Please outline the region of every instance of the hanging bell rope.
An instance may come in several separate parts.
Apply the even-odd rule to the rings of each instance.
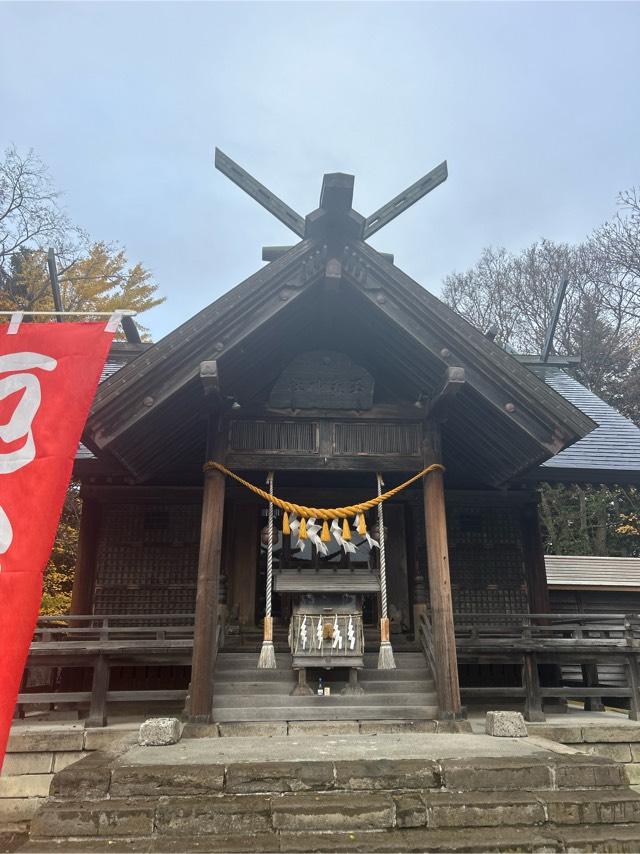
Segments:
[[[396,665],[390,640],[390,622],[388,616],[388,602],[386,580],[386,551],[385,534],[382,501],[377,506],[378,525],[379,531],[378,541],[379,545],[379,571],[381,603],[380,636],[380,646],[378,662],[378,670],[395,669]],[[377,484],[378,496],[382,495],[383,480],[381,474],[377,473]]]
[[[272,600],[273,578],[273,551],[274,529],[274,505],[270,499],[268,511],[268,533],[267,552],[265,613],[262,645],[258,663],[258,669],[276,669],[276,662],[273,638]],[[269,471],[267,481],[270,496],[273,492],[274,473]]]
[[[342,520],[362,514],[394,496],[429,473],[437,470],[444,471],[444,466],[438,463],[431,464],[399,485],[367,501],[342,507],[326,509],[306,506],[283,500],[240,477],[220,463],[212,460],[207,462],[204,466],[204,471],[215,469],[227,476],[232,478],[260,497],[284,511],[285,515],[283,519],[283,532],[286,533],[289,525],[288,514],[294,513],[303,520],[312,518],[319,519],[323,521]]]

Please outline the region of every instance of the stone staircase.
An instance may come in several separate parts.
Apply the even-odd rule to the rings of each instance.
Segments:
[[[181,743],[167,760],[162,748],[136,748],[118,759],[89,757],[55,775],[50,799],[33,820],[30,840],[19,850],[25,852],[225,852],[469,852],[480,851],[611,852],[640,850],[640,794],[628,787],[623,766],[605,758],[540,750],[525,756],[469,756],[463,759],[385,758],[368,756],[373,739],[362,741],[362,758],[335,758],[356,747],[351,739],[342,746],[326,738],[326,756],[313,760],[206,761],[217,744],[244,739],[191,739],[199,742],[189,763]],[[417,749],[424,737],[412,736]],[[472,743],[474,736],[454,736]]]
[[[214,679],[214,696],[213,715],[216,722],[328,721],[379,720],[428,720],[437,717],[437,701],[434,684],[421,651],[395,652],[396,670],[383,671],[377,670],[377,653],[365,653],[365,669],[360,672],[359,680],[363,693],[359,695],[341,695],[341,690],[346,686],[347,670],[343,668],[328,670],[309,669],[308,674],[309,686],[316,690],[319,676],[331,690],[331,696],[290,696],[297,683],[297,675],[291,670],[291,656],[285,652],[276,653],[277,670],[257,670],[258,652],[222,652],[218,655]]]

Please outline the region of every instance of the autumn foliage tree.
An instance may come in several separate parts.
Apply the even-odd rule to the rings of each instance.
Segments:
[[[0,162],[0,310],[51,311],[54,307],[47,265],[48,246],[55,249],[63,308],[68,311],[90,312],[108,312],[121,308],[143,313],[163,302],[150,272],[139,263],[129,264],[124,250],[103,241],[92,242],[84,231],[73,224],[60,203],[60,194],[54,186],[47,167],[34,152],[21,153],[13,146],[9,146]],[[69,608],[77,548],[81,503],[77,484],[72,484],[68,493],[51,557],[45,572],[42,613],[61,613]],[[143,336],[148,337],[147,331],[140,327]]]

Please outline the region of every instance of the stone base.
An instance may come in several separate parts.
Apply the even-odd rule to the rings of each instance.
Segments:
[[[52,797],[33,820],[31,839],[24,852],[183,852],[279,852],[428,851],[451,852],[494,851],[640,851],[640,794],[627,788],[623,765],[601,757],[555,752],[525,741],[499,741],[476,735],[421,735],[362,737],[254,739],[247,747],[215,738],[205,745],[192,738],[156,751],[136,747],[117,759],[97,754],[55,775]],[[485,745],[495,755],[481,755]]]

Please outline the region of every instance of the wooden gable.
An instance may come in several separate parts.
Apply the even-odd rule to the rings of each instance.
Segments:
[[[535,375],[364,242],[366,219],[350,208],[349,176],[328,176],[320,208],[306,218],[304,239],[143,353],[100,386],[83,440],[100,457],[116,462],[138,481],[151,478],[192,453],[204,455],[205,420],[213,398],[206,398],[200,376],[201,362],[215,360],[216,408],[227,413],[234,400],[244,417],[309,419],[276,393],[289,364],[313,351],[334,351],[372,377],[375,384],[369,422],[389,423],[389,406],[396,420],[418,423],[432,413],[428,406],[437,397],[447,371],[461,368],[465,376],[459,392],[447,408],[447,421],[442,430],[444,461],[452,478],[497,486],[541,463],[593,430],[594,423]],[[360,403],[331,423],[363,421],[365,406]],[[290,464],[304,469],[311,458],[302,456]]]

